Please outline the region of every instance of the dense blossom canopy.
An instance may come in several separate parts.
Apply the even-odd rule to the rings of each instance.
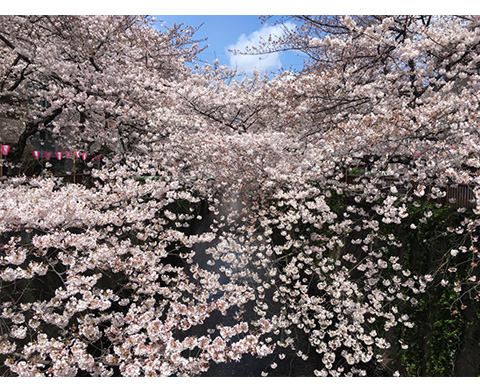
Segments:
[[[12,153],[19,162],[28,137],[47,128],[61,146],[106,153],[101,169],[92,169],[92,186],[65,183],[51,176],[2,178],[0,202],[0,352],[3,375],[41,376],[108,375],[141,376],[200,375],[212,365],[239,361],[246,355],[273,356],[264,375],[275,372],[290,350],[303,360],[318,357],[311,374],[326,376],[365,375],[372,365],[380,366],[387,375],[405,373],[390,351],[407,350],[406,333],[416,325],[409,315],[429,289],[440,285],[453,291],[454,301],[464,308],[479,301],[477,275],[480,199],[479,158],[480,20],[474,17],[323,17],[303,16],[297,30],[280,41],[269,40],[260,50],[298,49],[312,58],[300,74],[283,73],[270,80],[257,74],[239,81],[231,70],[218,66],[187,67],[199,49],[192,42],[193,29],[179,27],[158,33],[144,17],[31,17],[1,17],[0,115],[23,124],[21,136]],[[431,227],[437,212],[457,203],[452,189],[468,189],[468,202],[440,227]],[[418,245],[432,249],[430,263],[418,265],[411,240],[431,228],[431,235]]]

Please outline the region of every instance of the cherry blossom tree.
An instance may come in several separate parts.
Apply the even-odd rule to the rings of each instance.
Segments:
[[[477,271],[478,157],[478,117],[479,45],[477,17],[414,16],[334,17],[302,16],[297,18],[302,23],[296,32],[277,42],[266,42],[262,50],[290,49],[303,50],[312,60],[301,76],[278,79],[278,88],[272,88],[286,109],[279,119],[290,133],[296,134],[306,150],[317,148],[317,172],[311,169],[310,177],[322,186],[338,188],[342,194],[355,200],[344,215],[348,224],[354,215],[361,219],[363,226],[351,226],[375,238],[372,248],[378,248],[364,259],[370,261],[378,255],[393,252],[378,243],[386,238],[378,232],[389,231],[388,240],[399,240],[392,245],[411,247],[398,228],[384,229],[388,226],[403,225],[398,218],[405,220],[405,228],[417,233],[407,235],[412,240],[423,232],[424,243],[435,257],[421,267],[433,285],[452,286],[458,300],[454,306],[475,313],[478,299]],[[466,195],[468,212],[460,207],[458,218],[453,218],[440,234],[428,221],[441,208],[456,204],[462,191]],[[409,260],[403,249],[398,252],[403,265],[415,266],[415,255]],[[308,162],[314,161],[312,157],[302,152]],[[430,234],[424,232],[428,225]],[[354,238],[352,243],[361,242]]]
[[[411,347],[408,334],[420,325],[411,318],[431,290],[440,287],[453,293],[452,310],[475,306],[478,296],[479,156],[478,118],[479,50],[478,20],[474,17],[414,16],[323,17],[303,16],[299,28],[281,41],[268,40],[262,50],[296,49],[305,51],[312,60],[300,74],[284,73],[270,81],[257,73],[250,78],[236,81],[231,70],[213,64],[189,69],[183,63],[195,55],[197,48],[185,48],[193,30],[153,31],[147,19],[134,17],[35,17],[6,19],[0,34],[8,60],[3,64],[2,115],[28,119],[24,129],[48,127],[62,142],[96,145],[121,152],[122,158],[107,158],[101,168],[91,171],[95,182],[88,187],[51,178],[10,177],[1,182],[0,219],[1,356],[4,360],[1,374],[31,376],[164,376],[205,374],[215,365],[237,362],[249,354],[267,361],[261,375],[278,375],[292,357],[312,364],[311,376],[363,376],[380,366],[384,375],[408,374],[400,355]],[[449,209],[454,186],[469,189],[469,207]],[[418,255],[424,246],[431,255]]]
[[[169,82],[186,77],[185,61],[191,61],[200,50],[192,37],[196,29],[178,26],[160,31],[153,28],[151,20],[145,17],[125,16],[98,16],[94,17],[70,16],[3,16],[0,34],[0,49],[2,54],[0,116],[14,121],[10,122],[20,133],[18,141],[12,148],[11,154],[14,160],[20,160],[27,141],[41,130],[48,130],[57,140],[57,144],[77,148],[91,153],[123,152],[137,144],[141,135],[161,134],[165,132],[163,107],[169,108],[172,104],[168,96]]]

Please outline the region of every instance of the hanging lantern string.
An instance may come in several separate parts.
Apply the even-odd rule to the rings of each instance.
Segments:
[[[1,145],[0,156],[1,163],[0,166],[0,177],[3,177],[3,157],[8,155],[8,153],[10,149],[10,145]]]

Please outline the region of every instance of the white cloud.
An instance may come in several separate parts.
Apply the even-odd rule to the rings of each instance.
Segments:
[[[257,55],[234,54],[230,50],[237,50],[240,52],[244,52],[246,47],[259,49],[261,41],[266,41],[271,34],[273,40],[274,39],[283,35],[286,27],[288,30],[293,29],[294,25],[289,22],[282,26],[264,26],[260,29],[251,33],[247,36],[246,34],[242,34],[236,43],[227,47],[226,49],[230,64],[231,67],[244,72],[251,72],[255,69],[262,71],[266,71],[278,69],[282,66],[281,60],[279,52]]]

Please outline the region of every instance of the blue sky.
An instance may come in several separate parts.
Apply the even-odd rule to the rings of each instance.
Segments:
[[[258,45],[259,37],[267,38],[271,34],[277,35],[282,33],[281,28],[272,26],[268,23],[263,24],[257,15],[155,15],[158,20],[163,20],[166,26],[182,23],[186,26],[198,27],[202,25],[195,35],[197,39],[208,39],[199,45],[210,45],[198,56],[201,60],[211,63],[217,58],[220,65],[226,65],[251,74],[254,68],[262,72],[276,71],[280,68],[288,69],[292,67],[298,70],[302,65],[302,58],[298,52],[285,52],[268,54],[260,56],[234,56],[228,49],[235,49],[242,50],[245,46]]]

